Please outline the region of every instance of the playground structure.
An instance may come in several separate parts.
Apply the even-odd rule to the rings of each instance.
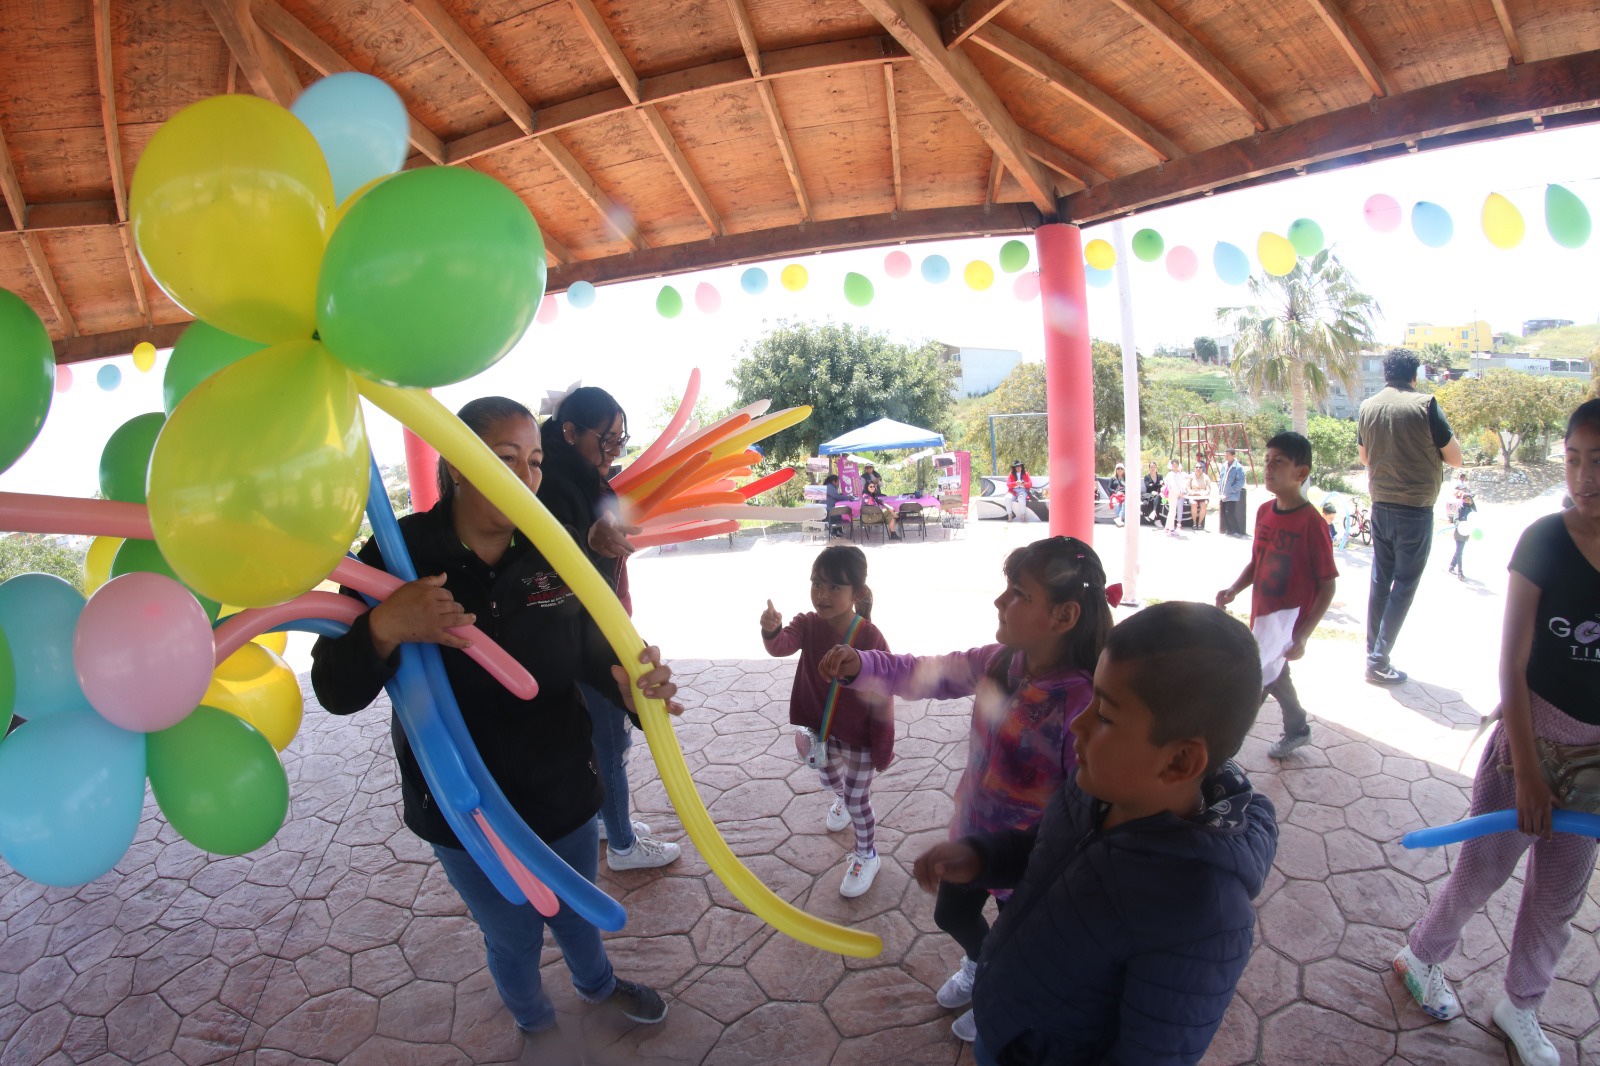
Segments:
[[[1215,472],[1218,468],[1218,457],[1231,448],[1235,450],[1241,461],[1248,465],[1251,478],[1255,470],[1247,429],[1243,423],[1208,423],[1192,412],[1181,417],[1176,439],[1176,453],[1185,470],[1192,470],[1195,460],[1205,459],[1209,470]]]

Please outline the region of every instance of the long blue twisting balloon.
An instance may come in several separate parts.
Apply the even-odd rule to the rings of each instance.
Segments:
[[[1517,812],[1512,808],[1471,817],[1451,824],[1412,831],[1402,836],[1401,844],[1408,848],[1423,848],[1441,846],[1495,833],[1517,830]],[[1556,809],[1552,813],[1552,829],[1557,832],[1600,838],[1600,815]]]

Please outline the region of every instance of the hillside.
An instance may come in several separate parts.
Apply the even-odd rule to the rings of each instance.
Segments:
[[[1538,356],[1556,358],[1590,358],[1600,347],[1600,325],[1576,325],[1535,334],[1525,339],[1520,346]]]

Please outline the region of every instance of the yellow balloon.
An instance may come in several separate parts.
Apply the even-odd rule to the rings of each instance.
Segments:
[[[791,291],[799,291],[807,286],[808,278],[808,273],[805,267],[799,264],[789,264],[783,268],[780,274],[780,282],[785,289]]]
[[[1089,266],[1099,270],[1109,270],[1113,268],[1116,262],[1116,252],[1112,245],[1101,239],[1090,241],[1084,250],[1085,259]]]
[[[993,268],[987,263],[979,260],[969,262],[965,269],[964,276],[966,284],[975,291],[984,291],[992,286],[995,276]]]
[[[216,668],[201,703],[229,712],[251,724],[271,742],[275,750],[282,752],[297,733],[303,718],[303,697],[293,670],[270,650],[253,643],[246,643]]]
[[[264,633],[252,638],[252,642],[266,649],[279,656],[285,655],[287,651],[289,633],[282,631]]]
[[[153,368],[157,354],[155,346],[149,342],[141,342],[133,348],[131,355],[135,367],[142,372],[148,372]]]
[[[318,585],[348,551],[360,524],[367,494],[369,461],[364,423],[352,377],[318,342],[296,341],[267,348],[226,367],[197,385],[177,406],[159,435],[150,463],[148,502],[156,542],[181,581],[208,598],[248,608],[278,604]]]
[[[396,388],[357,378],[362,394],[427,441],[524,532],[575,592],[635,680],[645,671],[638,658],[645,645],[617,598],[566,531],[482,441],[426,391]],[[752,913],[787,935],[828,952],[866,958],[882,953],[882,939],[869,932],[846,928],[804,912],[771,892],[733,853],[718,832],[696,790],[662,702],[644,698],[635,690],[634,697],[651,751],[667,793],[692,841],[709,867]]]
[[[1270,232],[1263,232],[1258,239],[1257,251],[1259,260],[1266,273],[1275,276],[1285,276],[1293,271],[1297,263],[1298,255],[1292,243],[1284,236]]]
[[[86,597],[92,594],[110,579],[112,564],[117,551],[123,543],[123,538],[100,536],[92,540],[85,556],[84,569],[85,574],[84,593]]]
[[[226,95],[207,98],[182,110],[158,129],[139,160],[130,191],[130,223],[141,256],[161,288],[185,310],[227,333],[267,344],[311,337],[315,328],[315,298],[327,219],[334,206],[333,182],[321,150],[308,128],[287,109],[251,95]]]
[[[1482,227],[1486,237],[1494,246],[1504,249],[1515,248],[1522,240],[1526,231],[1525,221],[1516,206],[1501,194],[1491,192],[1485,200],[1482,210]]]

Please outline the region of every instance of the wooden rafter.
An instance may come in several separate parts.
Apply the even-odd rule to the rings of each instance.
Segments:
[[[78,336],[78,328],[64,297],[58,286],[52,269],[44,253],[39,234],[33,231],[23,231],[20,236],[23,247],[46,298],[66,335],[70,337]]]
[[[324,76],[357,70],[356,68],[306,26],[274,0],[253,0],[252,14],[262,28]],[[445,150],[440,138],[408,113],[409,141],[416,150],[435,164],[445,163]]]
[[[144,286],[144,272],[137,252],[129,225],[122,224],[118,226],[118,234],[139,312],[148,327],[154,324],[147,293]]]
[[[770,79],[756,79],[755,86],[777,143],[778,148],[801,212],[801,222],[812,219],[812,207],[799,170],[798,162],[776,99]]]
[[[1011,5],[1014,0],[966,0],[957,9],[945,17],[941,24],[941,34],[947,48],[955,48],[983,27],[996,15]]]
[[[526,135],[534,131],[534,110],[499,69],[437,0],[405,0],[419,20],[508,116]]]
[[[1106,176],[1039,135],[1025,133],[1026,150],[1030,157],[1059,174],[1069,178],[1075,187],[1081,188],[1106,181]]]
[[[278,43],[260,30],[249,9],[249,0],[203,0],[205,8],[220,32],[232,55],[257,95],[286,107],[291,104],[302,88],[297,76]]]
[[[748,63],[751,75],[758,78],[762,75],[762,57],[748,12],[742,0],[726,0]]]
[[[1053,185],[1039,164],[1027,154],[1025,136],[965,52],[946,50],[936,21],[920,0],[860,0],[861,4],[894,36],[956,105],[1018,181],[1031,201],[1043,212],[1052,215],[1056,207]]]
[[[28,223],[28,206],[23,196],[20,184],[4,133],[0,130],[0,190],[13,221],[15,229],[22,230]]]
[[[998,201],[999,191],[1005,175],[1005,168],[998,154],[991,152],[991,164],[986,186],[985,203],[992,205]]]
[[[553,260],[558,266],[574,262],[576,258],[566,246],[552,235],[546,227],[535,218],[535,223],[539,226],[541,237],[545,246],[547,257]]]
[[[1283,123],[1217,57],[1153,0],[1112,0],[1115,4],[1138,21],[1170,47],[1218,91],[1246,113],[1259,131],[1279,126]]]
[[[641,122],[664,156],[704,220],[712,235],[719,236],[724,232],[723,222],[660,112],[653,105],[644,105],[636,110]]]
[[[988,26],[972,36],[973,42],[1042,79],[1054,90],[1082,106],[1163,160],[1174,159],[1184,154],[1176,144],[1111,96],[1031,44],[996,26]]]
[[[902,169],[894,70],[892,63],[883,63],[886,94],[887,112],[891,154],[892,178],[895,208],[898,211],[904,209]]]
[[[93,22],[98,86],[100,95],[102,122],[107,149],[108,165],[119,222],[126,223],[128,216],[127,186],[120,147],[120,139],[115,100],[115,85],[111,53],[110,0],[95,0],[93,8]],[[130,283],[140,314],[147,326],[153,324],[147,295],[143,285],[143,273],[127,227],[123,224],[119,229],[119,241],[122,246]]]
[[[556,137],[540,137],[537,142],[552,164],[571,182],[611,229],[615,231],[636,251],[645,248],[647,244],[634,223],[630,213],[622,209],[600,188],[594,179],[565,146]]]
[[[1391,92],[1382,71],[1355,29],[1338,7],[1337,0],[1308,0],[1318,17],[1322,20],[1368,85],[1375,96],[1388,96]]]
[[[637,105],[640,101],[640,89],[639,78],[592,0],[569,0],[570,5],[588,35],[600,53],[602,59],[631,102]]]
[[[191,322],[186,321],[177,323],[164,323],[146,327],[86,335],[81,334],[53,341],[53,345],[57,363],[63,365],[113,356],[126,355],[141,341],[147,341],[159,348],[172,348]]]
[[[1512,63],[1520,64],[1524,62],[1523,52],[1518,38],[1505,0],[1490,0],[1502,30]]]

